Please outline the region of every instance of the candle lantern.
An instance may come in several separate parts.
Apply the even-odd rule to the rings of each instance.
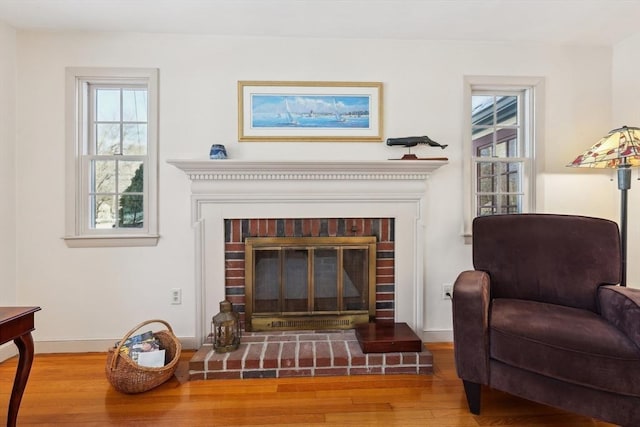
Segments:
[[[231,301],[225,300],[220,302],[220,313],[216,314],[212,320],[213,342],[213,348],[216,353],[223,353],[235,350],[239,347],[241,334],[239,318],[238,314],[233,311]]]

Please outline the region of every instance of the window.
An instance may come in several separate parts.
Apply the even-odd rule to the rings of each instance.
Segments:
[[[466,207],[465,235],[470,236],[471,219],[477,216],[531,212],[534,210],[535,194],[535,149],[538,123],[534,121],[540,115],[535,112],[540,109],[541,87],[542,83],[540,79],[496,78],[467,78],[466,93],[465,97],[467,122],[466,154],[469,158],[466,174],[467,201]]]
[[[68,161],[75,166],[67,171],[68,210],[66,242],[70,246],[144,246],[157,244],[157,80],[157,70],[124,69],[87,69],[69,68],[67,72]]]
[[[507,93],[494,91],[473,91],[471,99],[472,107],[471,127],[475,183],[474,190],[475,216],[509,213],[522,213],[525,207],[525,195],[523,167],[528,160],[524,124],[524,110],[523,106],[524,92]]]

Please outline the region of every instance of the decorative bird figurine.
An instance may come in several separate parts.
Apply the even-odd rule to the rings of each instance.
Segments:
[[[405,154],[402,158],[402,160],[414,160],[418,159],[416,155],[410,153],[410,148],[418,145],[419,144],[425,144],[434,147],[439,147],[444,150],[448,145],[444,145],[432,140],[432,139],[425,135],[426,136],[416,136],[396,138],[388,138],[385,143],[389,146],[400,146],[409,147],[409,154]]]

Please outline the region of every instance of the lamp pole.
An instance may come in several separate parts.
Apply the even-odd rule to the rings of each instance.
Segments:
[[[618,184],[618,188],[621,192],[621,218],[620,223],[621,245],[622,267],[621,281],[620,285],[626,288],[627,258],[627,192],[630,188],[631,184],[631,172],[630,165],[625,156],[622,163],[618,165],[617,172]]]

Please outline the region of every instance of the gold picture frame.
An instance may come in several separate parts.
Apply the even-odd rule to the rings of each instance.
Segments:
[[[381,82],[275,81],[238,81],[238,141],[291,141],[312,142],[316,141],[357,142],[380,142],[383,137],[383,86]]]

